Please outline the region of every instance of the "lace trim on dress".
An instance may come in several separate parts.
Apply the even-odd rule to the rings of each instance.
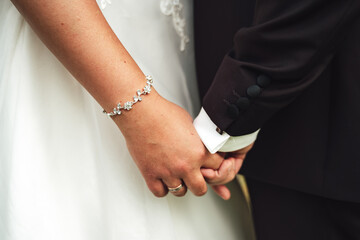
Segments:
[[[111,5],[109,4],[111,4],[111,0],[97,0],[100,5],[100,6],[102,10],[106,8],[107,4]]]
[[[185,50],[186,43],[190,42],[189,41],[189,37],[185,32],[185,27],[186,23],[185,18],[183,18],[181,13],[183,8],[183,6],[180,2],[180,0],[161,0],[160,9],[163,14],[168,16],[172,16],[173,24],[174,27],[181,40],[180,45],[180,50],[183,51]]]
[[[174,29],[175,27],[176,32],[180,38],[180,50],[184,52],[186,45],[189,41],[189,37],[188,36],[185,32],[185,28],[186,24],[185,18],[182,17],[182,12],[183,6],[181,2],[180,4],[180,0],[161,0],[160,7],[162,13],[167,16],[172,16],[173,23]],[[97,0],[102,10],[106,8],[106,6],[111,4],[111,0]]]

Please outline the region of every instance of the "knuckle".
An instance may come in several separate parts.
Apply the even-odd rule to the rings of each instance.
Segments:
[[[205,148],[202,148],[198,149],[196,153],[198,157],[202,158],[200,159],[205,159],[205,160],[209,158],[209,156],[207,150]]]
[[[159,188],[161,187],[153,186],[149,186],[150,191],[157,197],[164,197],[166,194],[164,190],[164,189]]]
[[[164,169],[158,174],[159,178],[163,179],[167,179],[171,177],[173,175],[170,170],[166,169]]]
[[[190,171],[191,169],[189,165],[183,162],[182,162],[178,164],[177,165],[175,169],[176,173],[174,174],[187,175]]]
[[[198,188],[194,194],[197,196],[202,196],[206,194],[207,193],[207,189],[206,185],[202,185],[202,186]]]
[[[206,194],[207,193],[207,189],[205,188],[206,189],[202,189],[198,191],[196,195],[198,196],[202,196]]]
[[[223,175],[219,175],[210,180],[208,182],[212,184],[217,184],[225,180],[226,178],[227,177]]]
[[[157,192],[153,192],[154,196],[155,196],[159,198],[164,197],[166,195],[164,191],[160,192],[161,191],[155,191]]]
[[[206,152],[204,147],[194,147],[190,150],[189,155],[190,156],[192,157],[190,158],[196,159],[200,159],[204,161],[205,158],[206,160]]]

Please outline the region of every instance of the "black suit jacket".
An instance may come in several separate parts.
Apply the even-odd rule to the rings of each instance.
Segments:
[[[254,1],[229,0],[221,2],[217,1],[195,2],[195,23],[196,53],[200,91],[203,96],[203,106],[214,123],[222,130],[234,136],[246,134],[261,129],[253,150],[249,153],[241,172],[248,177],[294,189],[336,199],[360,202],[360,0],[301,0],[297,1],[265,0],[258,0],[253,11]],[[216,72],[216,76],[211,76],[215,60],[221,51],[229,47],[220,46],[222,42],[229,42],[230,32],[236,32],[231,51],[226,54]],[[251,18],[252,24],[247,26]]]

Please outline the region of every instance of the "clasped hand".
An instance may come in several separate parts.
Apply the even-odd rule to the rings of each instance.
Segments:
[[[211,184],[216,193],[226,200],[230,197],[230,191],[223,185],[233,179],[240,168],[244,155],[243,153],[225,154],[220,153],[210,154],[204,146],[199,137],[192,123],[192,119],[188,113],[180,107],[164,99],[155,92],[147,96],[144,101],[129,112],[118,118],[114,119],[125,137],[130,154],[140,170],[151,192],[158,197],[164,197],[168,192],[168,188],[175,188],[181,184],[184,186],[179,191],[171,192],[177,196],[184,196],[188,189],[196,196],[204,195],[207,191],[207,187],[205,179]]]

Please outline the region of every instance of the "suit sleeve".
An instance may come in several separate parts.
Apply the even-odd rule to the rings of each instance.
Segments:
[[[288,105],[317,79],[330,62],[338,45],[344,38],[348,31],[350,25],[360,17],[360,0],[304,0],[294,1],[272,0],[258,0],[256,5],[254,21],[252,26],[238,31],[234,38],[234,46],[232,51],[224,58],[210,87],[203,100],[203,107],[217,127],[233,136],[245,135],[257,131],[275,113]]]

